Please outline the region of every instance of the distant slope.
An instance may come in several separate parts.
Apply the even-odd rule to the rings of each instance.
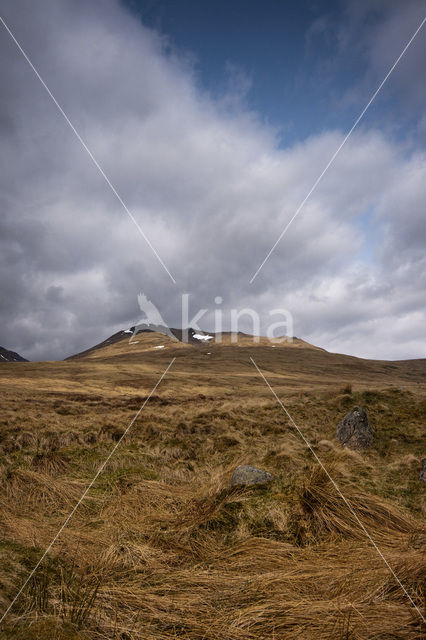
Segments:
[[[69,356],[64,360],[69,360],[79,358],[84,358],[90,355],[93,351],[107,347],[130,336],[123,330],[114,334],[105,340],[79,353]]]
[[[102,355],[108,355],[111,351],[110,347],[116,343],[123,342],[120,346],[128,349],[130,353],[134,352],[134,345],[143,342],[143,347],[156,347],[162,342],[165,344],[176,344],[171,338],[163,334],[147,330],[140,331],[133,337],[133,326],[128,330],[122,330],[112,335],[105,340],[83,351],[65,358],[65,360],[80,359],[94,357],[98,357]],[[176,337],[177,341],[181,342],[183,333],[181,329],[170,328],[170,332]],[[188,342],[194,344],[198,344],[198,341],[192,337],[197,334],[191,327],[188,331]],[[119,348],[119,352],[123,353],[123,348]],[[137,350],[141,350],[140,346]]]
[[[4,348],[5,347],[0,347],[0,363],[5,362],[28,362],[28,360],[22,357],[22,356],[15,352]]]
[[[176,347],[178,343],[162,333],[149,330],[141,330],[133,337],[133,327],[128,330],[121,330],[103,341],[81,352],[69,356],[65,360],[106,357],[117,355],[123,355],[127,352],[131,354],[149,349],[172,347]],[[213,346],[233,346],[238,347],[263,346],[277,348],[306,348],[321,351],[326,351],[295,337],[288,341],[273,343],[267,338],[254,336],[240,332],[236,333],[226,332],[219,334],[211,332],[202,332],[196,331],[192,328],[188,328],[188,342],[183,342],[183,329],[170,328],[170,331],[181,345],[190,345],[207,348]]]
[[[267,375],[272,383],[282,385],[286,388],[321,388],[352,383],[363,388],[370,388],[374,385],[410,388],[414,385],[417,391],[426,391],[426,360],[390,361],[370,360],[342,354],[331,353],[296,338],[291,342],[272,344],[267,338],[261,337],[258,342],[253,342],[253,336],[239,333],[237,342],[232,342],[231,333],[224,333],[220,342],[219,337],[210,332],[212,339],[207,341],[192,339],[190,343],[173,340],[168,336],[150,331],[139,332],[136,336],[121,330],[93,347],[68,358],[67,362],[84,363],[97,366],[112,365],[125,369],[130,366],[136,372],[140,366],[145,371],[168,365],[174,357],[188,373],[192,385],[196,374],[199,385],[215,386],[226,381],[231,390],[236,383],[240,387],[242,379],[257,380],[251,357]]]

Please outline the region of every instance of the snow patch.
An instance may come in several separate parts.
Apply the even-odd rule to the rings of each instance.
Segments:
[[[160,349],[165,348],[165,345],[157,345],[159,346],[155,346],[152,348],[156,349]]]
[[[129,329],[126,330],[124,330],[123,333],[128,333],[132,334],[134,332]]]
[[[192,337],[198,340],[205,341],[207,341],[213,339],[213,336],[200,334],[193,334],[193,336]]]

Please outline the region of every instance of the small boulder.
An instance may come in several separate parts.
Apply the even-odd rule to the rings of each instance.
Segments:
[[[419,476],[419,480],[426,482],[426,458],[423,458],[421,462],[422,466],[422,468]]]
[[[373,444],[374,437],[373,430],[368,420],[367,414],[365,410],[356,405],[343,419],[338,425],[336,431],[337,437],[344,446],[353,449],[365,449],[369,447]]]
[[[259,484],[265,484],[273,480],[274,476],[267,472],[258,468],[248,465],[239,465],[234,471],[231,480],[231,486],[247,486]]]

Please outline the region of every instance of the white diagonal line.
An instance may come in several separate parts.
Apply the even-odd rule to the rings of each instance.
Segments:
[[[424,623],[426,623],[426,619],[423,615],[411,596],[404,586],[375,542],[372,538],[350,503],[343,494],[337,484],[328,471],[313,448],[284,405],[252,357],[249,358],[281,407],[313,455],[324,471],[338,493],[375,549],[411,603],[418,613]]]
[[[62,532],[69,522],[79,506],[84,499],[112,456],[114,454],[121,442],[137,419],[147,403],[163,379],[174,362],[176,358],[174,357],[169,364],[151,391],[134,417],[105,460],[101,465],[95,475],[70,513],[67,517],[54,537],[33,569],[18,592],[13,599],[0,619],[0,625],[8,613],[22,593],[24,589]]]
[[[59,103],[22,47],[2,17],[0,15],[0,21],[33,71],[65,120],[79,141],[102,176],[121,205],[144,239],[157,258],[160,263],[175,285],[176,282],[160,256],[133,215],[128,208],[93,154],[68,117]]]
[[[386,82],[391,74],[394,70],[421,29],[426,21],[425,17],[409,40],[400,54],[393,64],[384,78],[370,99],[337,149],[334,153],[321,173],[293,215],[266,256],[249,282],[252,283],[281,240],[284,235],[307,201],[347,141]]]

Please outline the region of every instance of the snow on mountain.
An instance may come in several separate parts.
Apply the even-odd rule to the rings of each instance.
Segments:
[[[24,358],[17,353],[9,350],[2,347],[0,347],[0,363],[9,362],[28,362],[28,360]]]

